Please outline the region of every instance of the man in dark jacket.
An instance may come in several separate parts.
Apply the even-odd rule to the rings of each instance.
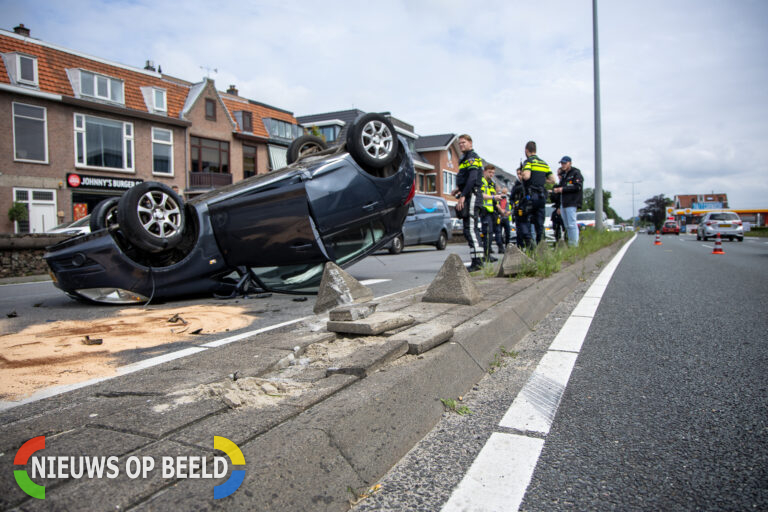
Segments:
[[[578,246],[579,232],[576,222],[576,210],[582,207],[583,187],[583,178],[579,169],[572,166],[572,159],[568,156],[564,156],[560,161],[561,166],[560,169],[564,172],[560,185],[554,188],[553,192],[561,195],[560,204],[561,212],[566,228],[569,245]]]
[[[553,210],[551,215],[552,227],[554,231],[554,237],[556,242],[560,240],[562,236],[567,241],[567,234],[561,211],[561,194],[553,192],[550,195],[550,200],[553,204]],[[558,186],[562,186],[563,182],[564,171],[560,168],[558,168]]]
[[[458,142],[462,155],[459,165],[459,171],[456,178],[457,188],[450,193],[459,199],[456,205],[457,216],[463,219],[463,233],[470,249],[471,263],[468,269],[471,272],[481,269],[483,265],[481,260],[483,253],[479,242],[480,236],[479,215],[482,202],[482,197],[480,192],[483,166],[482,160],[473,150],[472,138],[468,134],[459,135]]]

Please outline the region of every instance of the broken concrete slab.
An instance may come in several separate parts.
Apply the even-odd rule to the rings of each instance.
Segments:
[[[360,319],[366,318],[375,312],[379,303],[369,302],[368,303],[358,304],[348,304],[336,307],[329,312],[329,319],[333,321],[354,321]]]
[[[523,252],[515,245],[509,244],[499,267],[497,277],[505,277],[517,275],[523,271],[526,267],[534,264],[533,260]]]
[[[453,335],[454,331],[451,325],[434,323],[423,323],[410,328],[390,338],[392,340],[403,340],[408,342],[408,354],[421,354],[449,340]]]
[[[370,301],[373,297],[373,291],[364,286],[357,280],[334,263],[329,262],[325,264],[324,270],[319,287],[317,299],[314,307],[313,312],[317,314],[328,310],[338,305],[356,302],[365,302]]]
[[[350,322],[334,321],[328,321],[327,325],[327,329],[333,332],[374,336],[393,329],[412,324],[414,320],[412,316],[397,313],[379,312],[373,314],[366,318]]]
[[[408,342],[403,339],[393,339],[391,338],[383,343],[379,343],[374,345],[367,345],[351,354],[347,357],[338,362],[336,366],[327,369],[327,376],[338,374],[358,376],[360,378],[364,378],[373,373],[387,363],[396,359],[407,353],[408,349]]]
[[[459,256],[455,254],[450,254],[428,288],[422,299],[423,302],[431,302],[472,305],[481,301],[483,297],[471,277]]]

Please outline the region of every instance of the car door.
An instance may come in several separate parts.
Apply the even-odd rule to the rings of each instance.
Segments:
[[[314,172],[306,184],[306,192],[317,227],[321,236],[350,226],[361,225],[378,216],[385,207],[380,192],[369,176],[351,161],[351,156],[330,163]]]
[[[413,245],[418,243],[419,235],[419,222],[417,221],[416,210],[414,202],[412,202],[408,207],[408,212],[402,227],[402,232],[404,245]]]
[[[439,207],[437,198],[425,197],[420,199],[421,215],[421,222],[420,243],[431,243],[436,242],[441,229],[442,219],[442,212]]]

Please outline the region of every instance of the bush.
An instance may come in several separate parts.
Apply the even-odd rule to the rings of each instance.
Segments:
[[[24,221],[28,219],[28,211],[26,205],[15,201],[8,211],[8,217],[11,222]]]

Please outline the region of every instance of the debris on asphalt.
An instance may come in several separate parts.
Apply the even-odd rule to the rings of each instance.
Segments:
[[[272,296],[272,293],[260,293],[254,296],[254,297],[258,299],[268,298]]]
[[[178,313],[176,313],[170,318],[168,320],[169,323],[177,323],[181,321],[182,325],[187,325],[188,322],[181,317]]]
[[[85,345],[100,345],[104,342],[102,338],[90,338],[90,336],[89,335],[85,335],[83,340],[80,341]]]
[[[298,297],[291,299],[295,302],[303,302],[308,300],[308,298],[306,297]]]
[[[7,312],[7,317],[10,318],[14,318],[18,316],[17,312],[14,310],[8,313]]]
[[[196,335],[201,334],[202,330],[203,330],[201,327],[190,332],[190,334]]]

